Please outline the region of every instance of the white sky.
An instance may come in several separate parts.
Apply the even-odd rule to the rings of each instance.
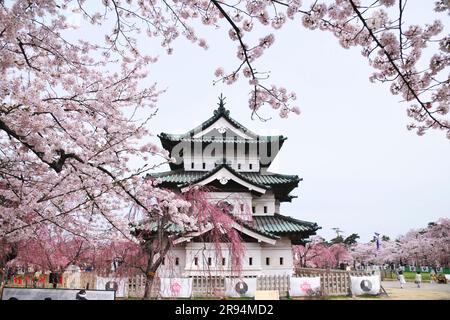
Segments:
[[[163,54],[157,40],[142,40],[140,46],[152,54],[161,54],[159,62],[151,68],[149,83],[157,81],[160,88],[168,88],[158,102],[159,113],[150,124],[152,132],[182,133],[193,128],[211,116],[222,92],[226,97],[226,106],[231,112],[231,116],[251,130],[264,135],[280,134],[289,137],[271,168],[273,172],[298,175],[304,179],[293,193],[300,197],[282,206],[281,213],[305,220],[317,222],[323,228],[318,233],[328,239],[334,236],[333,226],[345,231],[344,236],[354,232],[360,235],[362,241],[369,241],[375,231],[395,237],[413,228],[424,227],[428,222],[450,216],[450,143],[442,132],[431,132],[422,137],[406,130],[408,122],[405,105],[399,103],[400,97],[391,95],[387,86],[370,83],[368,79],[372,71],[358,49],[344,50],[332,35],[319,31],[304,30],[298,18],[276,33],[276,42],[256,65],[261,70],[272,70],[269,84],[275,83],[297,93],[302,115],[291,114],[288,119],[280,119],[275,111],[267,107],[260,114],[274,118],[267,122],[251,121],[248,106],[249,88],[244,80],[233,86],[220,84],[213,87],[214,71],[219,65],[230,71],[237,63],[234,43],[227,36],[228,29],[199,31],[208,41],[210,48],[206,51],[183,40],[176,41],[174,54],[170,56]],[[434,1],[410,0],[408,16],[432,22],[431,7]],[[440,17],[447,26],[449,19],[445,14]]]

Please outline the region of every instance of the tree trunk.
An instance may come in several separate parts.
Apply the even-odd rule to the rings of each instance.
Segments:
[[[7,278],[7,268],[3,268],[3,266],[0,266],[0,295],[2,295],[4,286],[5,286]]]
[[[150,272],[146,275],[145,287],[143,299],[146,300],[150,300],[151,298],[151,294],[154,282],[154,273]]]
[[[151,299],[151,295],[155,276],[157,267],[159,267],[153,262],[153,258],[154,256],[152,252],[149,255],[147,263],[146,273],[146,277],[144,293],[143,300],[147,300]]]
[[[147,243],[146,247],[151,249],[148,252],[148,256],[146,272],[146,279],[143,299],[147,300],[151,299],[151,294],[154,283],[154,281],[158,267],[160,266],[170,247],[170,243],[168,240],[163,247],[163,241],[159,238],[153,240],[153,243],[150,245]],[[158,258],[154,261],[155,253],[159,254]],[[159,248],[159,250],[155,250],[152,248]]]

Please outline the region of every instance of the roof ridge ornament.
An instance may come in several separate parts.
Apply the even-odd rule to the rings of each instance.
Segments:
[[[214,111],[214,116],[223,115],[229,116],[230,111],[228,110],[224,107],[226,103],[223,101],[227,98],[225,97],[224,97],[222,93],[221,94],[218,98],[219,98],[219,104],[218,102],[219,107]]]

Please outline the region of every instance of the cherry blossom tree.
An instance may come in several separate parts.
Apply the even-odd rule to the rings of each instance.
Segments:
[[[13,260],[13,264],[24,267],[32,267],[37,270],[56,272],[62,272],[70,265],[74,264],[79,265],[90,260],[90,256],[93,252],[89,242],[81,238],[77,238],[70,235],[60,229],[53,226],[49,226],[37,231],[35,235],[20,243],[17,257]]]
[[[411,230],[405,234],[400,236],[395,240],[390,240],[382,241],[379,251],[374,243],[359,243],[351,247],[351,254],[356,262],[367,264],[371,263],[380,265],[393,263],[398,264],[410,264],[418,266],[422,265],[435,266],[448,266],[450,262],[449,257],[450,231],[450,220],[447,218],[441,218],[436,222],[432,222],[425,228],[415,230]]]
[[[222,244],[227,244],[231,257],[231,268],[232,274],[239,276],[242,269],[243,258],[245,251],[239,232],[235,227],[235,222],[239,219],[233,216],[228,208],[213,202],[208,198],[208,189],[196,186],[181,194],[170,194],[174,198],[164,200],[153,206],[158,219],[144,217],[132,226],[132,232],[138,240],[140,249],[138,255],[133,255],[130,263],[130,259],[124,259],[123,268],[137,268],[146,275],[146,281],[144,299],[149,299],[158,269],[172,248],[183,241],[198,238],[204,242],[213,243],[215,248],[214,252],[217,261],[221,261],[223,257],[223,251]],[[184,208],[178,219],[174,219],[173,203],[178,201],[180,208]],[[183,207],[185,202],[189,205]]]
[[[2,290],[5,283],[7,279],[7,269],[6,267],[9,262],[15,259],[18,253],[18,244],[15,242],[11,243],[11,242],[6,241],[6,239],[0,239],[0,291]]]
[[[140,215],[140,231],[162,222],[177,225],[186,233],[199,229],[198,213],[190,211],[195,199],[189,199],[158,187],[158,180],[143,179],[144,174],[154,168],[146,165],[133,170],[130,159],[139,159],[144,163],[152,156],[161,157],[161,164],[171,161],[167,153],[151,143],[145,142],[149,137],[148,122],[155,114],[155,103],[159,93],[155,86],[141,88],[139,83],[147,74],[147,66],[156,60],[137,51],[124,30],[121,15],[117,14],[118,29],[107,36],[107,46],[100,46],[81,39],[75,43],[70,42],[63,36],[71,27],[67,22],[69,1],[39,1],[31,3],[27,1],[16,1],[0,6],[1,76],[0,93],[2,101],[0,112],[0,206],[0,239],[9,243],[20,242],[32,236],[40,236],[41,251],[23,252],[23,259],[43,266],[44,262],[32,260],[31,254],[48,250],[56,244],[39,230],[49,224],[78,239],[93,243],[121,240],[139,242],[130,226],[130,211]],[[145,242],[145,251],[149,256],[147,275],[151,278],[173,240],[161,230],[156,241]],[[63,259],[56,254],[41,255],[51,267],[65,265]],[[100,24],[106,17],[96,14],[88,18],[93,25]],[[134,115],[139,109],[140,115],[147,114],[142,120]],[[121,34],[129,41],[124,44],[119,41]],[[112,4],[105,1],[106,9]],[[78,9],[83,10],[82,1]],[[152,287],[149,279],[147,287]]]
[[[0,168],[1,186],[0,237],[15,240],[27,237],[32,231],[50,223],[74,235],[81,237],[90,237],[94,234],[129,236],[127,220],[120,217],[120,212],[135,204],[150,214],[150,210],[145,203],[154,188],[139,176],[150,169],[147,165],[134,170],[129,166],[130,157],[139,157],[144,160],[153,154],[167,159],[167,155],[152,144],[143,142],[142,138],[149,135],[146,123],[154,114],[154,105],[158,92],[155,87],[139,88],[139,81],[146,76],[145,67],[154,60],[150,57],[140,55],[130,50],[121,50],[113,43],[108,47],[100,47],[82,39],[73,44],[63,37],[65,31],[71,28],[66,19],[68,1],[14,1],[6,3],[2,1],[0,9],[1,74],[0,93]],[[147,112],[147,116],[140,120],[125,114],[127,108],[142,109]]]
[[[340,267],[342,263],[346,264],[350,264],[353,260],[346,246],[342,244],[332,244],[329,249],[331,254],[332,255],[335,262],[335,267]]]
[[[55,289],[59,281],[59,278],[69,265],[81,265],[92,264],[95,256],[95,249],[92,243],[85,239],[74,236],[53,225],[47,225],[39,230],[34,230],[34,234],[23,240],[18,243],[17,256],[8,265],[26,270],[31,267],[34,271],[50,272],[50,280]]]
[[[352,257],[349,253],[345,245],[341,244],[327,244],[323,238],[319,236],[314,236],[304,245],[297,245],[293,246],[294,264],[301,268],[309,267],[314,268],[338,268],[341,263],[349,263],[352,261]]]
[[[214,253],[217,261],[221,261],[223,257],[223,250],[222,245],[226,244],[230,253],[231,271],[233,276],[241,276],[243,257],[245,250],[239,231],[234,225],[240,218],[233,217],[230,211],[219,204],[210,201],[208,197],[208,190],[203,187],[194,187],[182,194],[171,193],[165,196],[163,200],[159,202],[155,198],[150,199],[156,218],[137,212],[130,229],[133,241],[125,239],[118,241],[99,241],[91,251],[92,252],[85,261],[99,274],[119,276],[132,276],[136,274],[143,274],[146,280],[143,299],[150,299],[155,280],[158,276],[158,270],[165,260],[165,267],[170,269],[174,262],[170,258],[172,249],[186,240],[197,238],[204,242],[214,243]],[[182,209],[180,216],[174,215],[174,202]],[[119,262],[115,268],[110,268],[115,260]],[[169,192],[162,189],[158,192]],[[209,276],[205,270],[205,276]]]

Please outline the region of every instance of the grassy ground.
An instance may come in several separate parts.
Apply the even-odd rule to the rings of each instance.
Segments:
[[[404,274],[406,281],[408,281],[413,282],[415,278],[416,273],[414,272],[406,272],[402,273]],[[428,273],[421,273],[423,282],[429,282],[430,280],[430,274]],[[395,273],[391,273],[390,276],[385,278],[387,280],[391,279],[393,280],[397,280],[397,276]],[[388,274],[389,276],[389,273]]]

